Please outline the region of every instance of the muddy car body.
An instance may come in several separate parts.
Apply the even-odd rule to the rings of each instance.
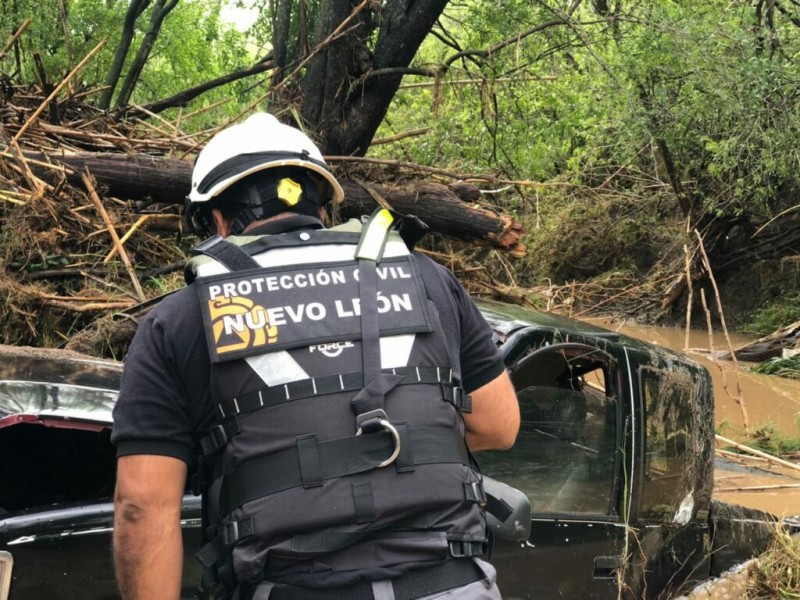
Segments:
[[[729,512],[723,527],[715,522],[716,507],[712,500],[714,452],[714,407],[709,373],[679,354],[575,321],[495,303],[481,303],[481,309],[494,331],[517,390],[523,421],[518,441],[510,451],[481,453],[478,457],[485,475],[521,490],[531,501],[531,531],[527,541],[496,539],[491,559],[497,568],[504,598],[617,598],[666,597],[747,558],[761,548],[745,535],[740,535]],[[62,352],[0,347],[0,482],[0,600],[6,585],[13,599],[116,598],[111,557],[112,502],[115,458],[108,434],[122,365]],[[200,499],[188,493],[184,499],[184,597],[194,597],[200,570],[192,555],[200,545]],[[725,532],[725,539],[715,539],[715,531]]]

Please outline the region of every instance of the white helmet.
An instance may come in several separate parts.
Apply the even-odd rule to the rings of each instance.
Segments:
[[[223,130],[214,136],[199,154],[192,173],[192,187],[187,199],[190,206],[208,202],[242,178],[262,170],[278,167],[291,166],[303,167],[320,175],[329,188],[324,201],[342,202],[344,195],[343,190],[328,168],[319,150],[309,137],[299,130],[279,122],[273,115],[266,113],[255,113],[243,122]]]

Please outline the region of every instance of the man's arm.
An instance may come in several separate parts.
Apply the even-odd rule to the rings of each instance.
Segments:
[[[519,407],[514,389],[507,372],[503,371],[500,375],[481,387],[471,392],[472,400],[472,412],[463,415],[466,428],[466,439],[469,449],[474,452],[482,450],[510,448],[514,444],[520,425],[520,418]]]
[[[187,473],[187,463],[175,458],[157,455],[129,455],[118,458],[115,498],[114,535],[114,555],[116,575],[122,598],[126,600],[171,600],[180,598],[183,553],[180,523],[180,511]]]

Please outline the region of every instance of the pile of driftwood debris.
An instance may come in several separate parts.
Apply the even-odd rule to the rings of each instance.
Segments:
[[[65,84],[50,90],[16,85],[7,80],[0,83],[0,287],[4,294],[0,310],[0,341],[7,344],[64,347],[103,356],[122,356],[135,326],[135,322],[162,293],[179,286],[185,257],[196,240],[182,226],[182,204],[189,187],[193,157],[215,131],[186,134],[178,123],[140,109],[122,116],[97,111]],[[436,234],[426,250],[468,278],[472,290],[508,297],[514,289],[497,283],[491,268],[475,266],[479,254],[523,254],[521,223],[481,201],[480,190],[458,174],[392,161],[328,157],[348,196],[334,219],[344,219],[370,213],[379,204],[421,217]],[[461,240],[459,254],[452,249]]]

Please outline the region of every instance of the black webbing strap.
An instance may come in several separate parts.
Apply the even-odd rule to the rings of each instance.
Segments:
[[[365,386],[351,401],[351,406],[355,415],[360,415],[377,410],[383,410],[385,395],[393,386],[389,385],[380,385],[376,380],[382,375],[381,368],[380,338],[379,319],[377,303],[377,278],[376,261],[361,259],[359,263],[359,285],[361,332],[362,368]],[[393,384],[400,383],[397,378]]]
[[[410,571],[392,581],[395,600],[412,600],[468,585],[486,578],[482,570],[471,560],[463,559],[459,560],[449,560],[438,566],[425,569]],[[348,587],[317,589],[288,586],[277,586],[271,590],[270,600],[373,600],[372,583],[360,583]]]
[[[238,415],[296,400],[304,399],[336,393],[361,390],[364,386],[363,375],[359,372],[355,372],[294,381],[280,386],[266,387],[236,396],[217,405],[217,412],[220,418],[220,423],[211,429],[201,440],[201,445],[204,455],[212,454],[220,450],[230,439],[241,431]],[[419,366],[421,367],[401,367],[382,370],[386,373],[403,377],[396,385],[437,384],[441,386],[443,399],[460,411],[466,413],[471,412],[471,398],[453,379],[452,369],[444,367]]]
[[[303,485],[304,481],[297,446],[245,462],[239,468],[223,477],[220,494],[220,514],[225,515],[249,501],[285,490]],[[317,443],[317,454],[319,458],[319,481],[366,472],[374,469],[391,455],[394,449],[394,441],[390,432],[381,431],[373,433]],[[468,464],[469,457],[462,435],[449,428],[431,427],[427,428],[409,428],[409,441],[412,446],[414,465],[442,463]]]
[[[359,291],[361,332],[362,370],[364,377],[364,388],[351,400],[351,407],[357,418],[358,426],[366,431],[375,430],[381,426],[377,423],[381,417],[386,418],[384,407],[385,396],[401,379],[381,372],[380,330],[377,298],[378,288],[377,265],[381,260],[394,218],[386,209],[378,208],[364,225],[354,256],[358,261],[359,269],[358,287]]]
[[[250,269],[259,268],[260,266],[256,260],[252,258],[249,253],[238,246],[227,241],[219,236],[214,236],[208,240],[204,241],[193,249],[193,253],[198,254],[203,254],[212,258],[223,265],[230,271],[235,272]]]
[[[336,393],[360,390],[364,387],[364,378],[361,372],[346,373],[294,381],[283,385],[262,388],[236,397],[218,404],[217,409],[220,417],[226,418],[234,414],[242,414],[264,407],[272,406],[295,400]],[[388,374],[397,375],[402,378],[398,385],[421,384],[445,384],[444,398],[457,406],[463,406],[463,389],[459,394],[447,388],[453,383],[451,368],[442,367],[421,367],[402,367],[382,370]]]
[[[486,504],[486,511],[495,516],[499,521],[504,522],[514,512],[512,507],[502,499],[491,495],[487,495]]]
[[[487,577],[482,570],[471,560],[451,560],[438,567],[417,571],[411,571],[392,582],[395,596],[395,600],[410,600],[464,586],[477,581],[483,580]]]
[[[353,498],[356,518],[355,521],[360,524],[367,523],[374,521],[377,517],[371,482],[365,481],[360,482],[354,482],[352,485]]]
[[[403,473],[415,471],[415,459],[413,445],[410,441],[410,433],[411,429],[406,422],[396,423],[393,424],[398,434],[400,441],[400,451],[394,462],[394,466],[398,473]]]
[[[316,434],[307,434],[302,436],[298,436],[296,440],[296,445],[302,483],[303,487],[308,488],[321,486],[323,484],[319,453],[319,445],[316,438]]]

